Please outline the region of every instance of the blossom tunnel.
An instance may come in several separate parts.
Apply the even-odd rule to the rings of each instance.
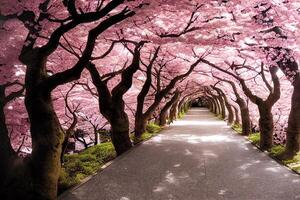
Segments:
[[[227,0],[182,1],[164,0],[149,1],[99,0],[82,1],[68,0],[38,0],[32,1],[2,0],[0,4],[0,142],[0,191],[1,199],[56,199],[58,192],[63,187],[59,183],[66,171],[67,162],[76,154],[94,148],[100,148],[101,144],[110,145],[114,155],[105,158],[102,163],[122,154],[141,142],[155,128],[164,127],[181,117],[192,106],[206,107],[219,118],[226,121],[228,125],[240,130],[242,135],[247,136],[255,133],[259,135],[259,148],[267,151],[280,144],[283,151],[276,156],[282,160],[292,159],[300,151],[300,105],[299,38],[300,3],[296,0],[257,0],[249,1]]]

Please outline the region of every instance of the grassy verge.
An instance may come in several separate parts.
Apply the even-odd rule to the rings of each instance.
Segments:
[[[142,138],[137,138],[132,135],[131,138],[133,140],[134,144],[138,144],[139,143],[147,140],[156,135],[160,132],[162,128],[158,125],[152,122],[148,124],[147,124],[146,128],[146,132],[144,132],[141,137]]]
[[[285,147],[282,145],[275,145],[270,149],[268,150],[268,154],[273,158],[277,160],[277,161],[291,169],[297,173],[300,174],[300,151],[293,159],[287,160],[282,160],[277,158],[285,151]],[[248,139],[251,143],[259,148],[260,134],[259,132],[251,134],[248,137]],[[238,133],[239,135],[242,131],[240,125],[232,125],[232,129]]]
[[[234,124],[230,127],[239,134],[242,134],[242,126],[239,124]]]
[[[64,157],[65,162],[61,170],[58,186],[58,193],[60,194],[70,188],[81,183],[84,179],[91,175],[96,174],[104,164],[116,157],[116,153],[113,146],[112,142],[106,142],[89,148],[79,153],[71,154]],[[147,140],[156,135],[161,131],[161,127],[153,123],[149,123],[146,128],[146,131],[138,141],[141,142]]]
[[[260,138],[260,134],[258,131],[257,133],[253,133],[248,136],[248,138],[251,142],[253,144],[257,146],[259,146]]]
[[[68,155],[65,155],[65,161],[63,166],[61,170],[58,186],[59,190],[59,194],[66,190],[80,183],[87,177],[94,174],[106,163],[116,157],[116,153],[113,146],[111,142],[106,142],[89,148],[79,153],[72,154]]]

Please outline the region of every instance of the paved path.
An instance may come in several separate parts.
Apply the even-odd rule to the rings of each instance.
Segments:
[[[300,199],[300,177],[286,169],[255,148],[242,137],[234,134],[224,122],[217,119],[205,109],[194,108],[190,110],[182,120],[177,121],[159,135],[146,142],[113,162],[110,166],[81,186],[63,195],[60,199],[67,200],[213,200],[217,199],[252,200],[285,200]]]

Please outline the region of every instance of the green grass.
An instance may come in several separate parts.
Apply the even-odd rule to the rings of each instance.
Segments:
[[[224,119],[221,114],[219,114],[215,116],[217,117],[217,118],[221,120],[223,120]]]
[[[187,112],[182,111],[178,113],[178,119],[182,119],[186,113]]]
[[[277,156],[283,153],[285,149],[286,148],[282,145],[277,145],[273,146],[270,150],[270,153],[271,155],[276,157]]]
[[[67,155],[65,155],[64,160],[65,161],[61,169],[58,186],[59,194],[68,189],[80,183],[87,177],[94,174],[107,162],[115,158],[116,157],[116,153],[113,146],[112,142],[106,142],[89,148],[79,153]],[[149,139],[154,136],[161,131],[161,127],[153,123],[149,123],[146,127],[146,131],[139,140],[138,142],[144,141]]]
[[[65,161],[60,174],[58,186],[59,188],[59,194],[66,190],[80,183],[84,179],[89,176],[95,174],[104,164],[110,160],[114,159],[116,157],[116,153],[113,146],[111,142],[103,143],[98,145],[91,147],[87,149],[82,152],[74,154],[66,155],[64,159]]]
[[[298,152],[293,158],[288,160],[284,160],[283,162],[288,165],[292,165],[298,163],[300,163],[300,152]]]
[[[239,134],[242,134],[242,126],[239,124],[234,124],[230,127]]]
[[[135,136],[133,134],[131,138],[133,140],[134,144],[137,144],[143,141],[147,140],[156,135],[157,135],[157,133],[161,131],[161,127],[158,125],[152,122],[150,122],[146,127],[146,131],[144,132],[140,138],[133,137]]]
[[[248,136],[248,139],[254,144],[258,146],[260,141],[260,134],[258,131],[257,133],[253,133]]]
[[[148,133],[157,133],[161,131],[161,127],[158,125],[152,122],[148,124],[147,123],[146,130]]]

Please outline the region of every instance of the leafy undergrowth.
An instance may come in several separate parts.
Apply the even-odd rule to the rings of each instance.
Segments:
[[[116,153],[113,146],[111,142],[103,143],[89,148],[79,153],[72,154],[68,155],[65,155],[64,159],[65,161],[63,166],[61,170],[58,186],[59,190],[59,194],[68,189],[80,183],[87,177],[94,174],[107,162],[115,158],[116,157]]]
[[[259,145],[260,139],[260,133],[258,132],[254,133],[253,133],[248,136],[248,138],[251,142],[252,143],[257,146]]]
[[[242,134],[242,126],[239,124],[234,124],[230,127],[239,134]]]

